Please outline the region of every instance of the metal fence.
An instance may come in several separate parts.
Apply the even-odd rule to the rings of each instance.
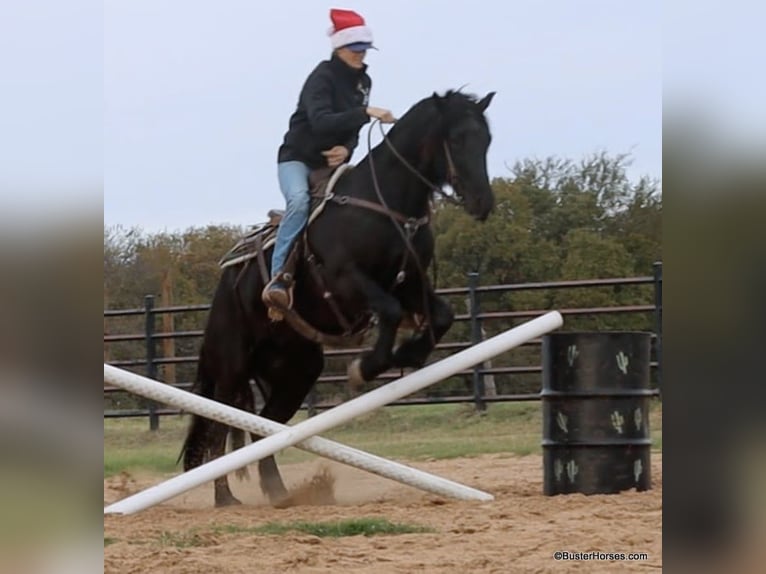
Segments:
[[[662,262],[653,264],[653,276],[480,286],[478,273],[468,273],[467,286],[437,290],[443,296],[464,299],[467,312],[456,314],[456,324],[465,323],[468,328],[463,328],[464,338],[442,341],[435,350],[432,359],[470,347],[484,339],[486,331],[502,330],[545,313],[549,309],[516,309],[509,311],[482,311],[482,306],[495,295],[513,298],[517,294],[545,290],[549,292],[561,290],[611,288],[617,290],[645,286],[654,286],[648,299],[637,304],[557,308],[566,320],[611,316],[621,317],[643,315],[642,325],[653,332],[653,348],[652,367],[654,385],[658,394],[661,382],[662,364]],[[203,332],[202,328],[159,332],[157,328],[157,318],[169,314],[193,314],[197,316],[197,325],[202,326],[210,304],[156,307],[154,297],[147,294],[142,308],[104,310],[105,332],[105,361],[112,365],[134,371],[153,379],[163,380],[158,371],[164,365],[196,364],[198,357],[192,354],[177,356],[159,356],[156,345],[163,340],[185,341],[194,340],[197,348]],[[539,400],[539,382],[542,369],[539,357],[540,339],[526,344],[535,352],[523,354],[524,364],[493,366],[483,364],[458,374],[470,392],[448,392],[412,397],[393,404],[473,403],[482,412],[490,402]],[[336,390],[346,382],[345,372],[337,368],[338,360],[347,360],[363,351],[363,348],[326,349],[325,356],[329,364],[302,406],[312,415],[318,410],[335,406],[342,399],[322,392],[322,388],[334,386]],[[153,402],[142,400],[138,408],[113,408],[110,398],[125,391],[105,385],[105,418],[148,417],[150,429],[157,430],[162,415],[178,414],[177,410],[162,408]],[[111,334],[107,326],[117,318],[143,318],[143,332]],[[107,346],[132,343],[131,357],[106,361]],[[497,392],[496,385],[488,393],[487,382],[504,376],[506,392]],[[515,389],[526,376],[526,388],[532,384],[529,378],[533,376],[536,389],[507,392],[507,388]],[[401,377],[401,371],[389,371],[378,378],[385,381]],[[193,385],[189,376],[187,381],[173,383],[180,388],[189,388]]]

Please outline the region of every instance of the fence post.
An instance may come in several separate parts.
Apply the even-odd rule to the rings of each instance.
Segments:
[[[145,336],[146,358],[146,376],[151,379],[157,380],[157,366],[155,362],[155,342],[153,338],[155,331],[154,295],[146,295],[144,300],[145,316]],[[150,431],[156,431],[159,427],[159,418],[157,414],[157,404],[150,400],[147,404],[149,412]]]
[[[654,292],[655,314],[655,335],[656,333],[655,349],[657,361],[657,386],[661,389],[662,375],[662,305],[663,307],[662,296],[663,266],[661,261],[653,263],[654,279]]]
[[[473,346],[479,343],[483,340],[480,320],[478,316],[480,312],[479,299],[477,291],[479,274],[476,272],[468,272],[469,299],[471,330],[471,339]],[[484,400],[484,376],[482,371],[484,367],[483,363],[473,366],[473,384],[474,400],[478,413],[486,413],[486,404]]]

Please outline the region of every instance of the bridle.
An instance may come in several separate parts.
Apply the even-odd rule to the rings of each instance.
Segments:
[[[373,202],[349,196],[332,194],[328,199],[340,205],[351,205],[379,212],[388,216],[403,226],[410,236],[414,235],[421,226],[426,225],[430,222],[430,213],[420,218],[412,218],[389,208],[380,190],[373,157],[371,140],[372,128],[367,133],[368,160],[370,164],[373,186],[376,192],[378,203]],[[440,196],[447,202],[457,206],[464,206],[464,199],[459,195],[460,183],[459,176],[446,139],[442,143],[447,163],[447,182],[454,191],[454,195],[448,193],[425,177],[398,151],[388,137],[380,120],[376,119],[384,141],[394,156],[414,175],[429,188],[431,192]]]
[[[378,120],[377,121],[384,141],[387,145],[394,156],[412,173],[419,179],[428,186],[431,191],[441,196],[450,203],[461,206],[463,205],[463,200],[460,196],[456,196],[446,193],[441,187],[434,184],[425,177],[413,166],[408,162],[394,146],[383,129],[382,123]],[[442,141],[448,168],[447,181],[457,195],[459,187],[459,177],[446,139]],[[370,146],[370,135],[368,131],[368,149]]]

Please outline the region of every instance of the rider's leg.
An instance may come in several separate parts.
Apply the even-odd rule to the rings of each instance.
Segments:
[[[294,240],[303,229],[308,219],[310,198],[308,181],[311,168],[298,160],[278,163],[278,177],[281,191],[286,199],[286,210],[279,227],[272,257],[271,276],[273,280],[282,270]],[[286,305],[287,297],[284,285],[279,282],[272,281],[268,288],[270,299],[277,295],[277,301]]]

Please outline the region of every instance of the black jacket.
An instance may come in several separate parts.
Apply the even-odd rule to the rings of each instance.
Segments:
[[[370,120],[366,112],[372,82],[366,72],[367,66],[362,69],[354,69],[334,55],[330,60],[320,62],[307,79],[301,91],[297,108],[289,120],[289,128],[278,151],[278,162],[297,160],[305,163],[313,170],[327,166],[326,158],[320,153],[337,145],[344,145],[352,154],[358,143],[359,129]]]

